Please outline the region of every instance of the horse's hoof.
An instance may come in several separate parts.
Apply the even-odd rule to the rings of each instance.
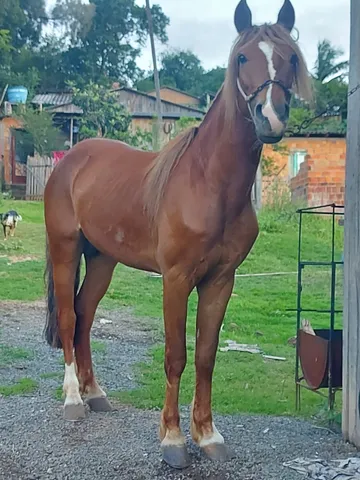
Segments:
[[[86,400],[86,402],[89,406],[90,409],[95,412],[108,412],[113,411],[113,407],[112,406],[106,397],[93,397],[95,398],[90,398]]]
[[[84,405],[80,403],[81,404],[71,404],[65,405],[64,410],[64,418],[65,420],[74,422],[83,420],[85,417],[85,409]]]
[[[219,443],[213,443],[201,448],[206,457],[213,461],[223,463],[228,461],[234,458],[234,454],[225,444]]]
[[[186,468],[190,465],[191,461],[185,445],[179,445],[181,446],[173,445],[162,446],[163,461],[173,468],[178,469],[182,469]]]

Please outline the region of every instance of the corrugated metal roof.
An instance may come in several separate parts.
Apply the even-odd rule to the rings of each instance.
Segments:
[[[42,104],[49,111],[53,113],[76,114],[81,114],[83,113],[82,109],[72,104],[72,93],[45,93],[35,95],[31,102],[34,104]],[[197,118],[201,118],[206,114],[202,110],[195,108],[163,100],[162,99],[162,104],[169,107],[164,109],[163,116],[170,118],[179,118],[183,116],[191,116]],[[129,105],[126,105],[130,111],[131,114],[135,116],[149,115],[150,116],[154,114],[155,108],[156,97],[134,89],[126,87],[124,87],[113,90],[116,97],[122,91],[126,91],[136,95],[145,97],[151,100],[154,104],[154,112],[133,112]],[[120,100],[120,103],[125,103]]]
[[[198,119],[202,119],[205,114],[197,114],[193,112],[181,112],[175,113],[167,112],[163,112],[162,115],[163,118],[172,119],[178,119],[182,117],[192,117]],[[153,117],[153,113],[142,112],[138,112],[136,111],[131,113],[132,117],[139,118],[151,118]]]
[[[46,105],[63,105],[70,104],[72,101],[72,94],[70,93],[47,93],[43,94],[36,94],[32,100],[32,103]]]

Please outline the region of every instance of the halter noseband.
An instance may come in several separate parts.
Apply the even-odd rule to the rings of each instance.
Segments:
[[[282,88],[286,95],[291,95],[291,89],[287,88],[280,80],[273,80],[269,79],[267,80],[256,89],[253,93],[249,95],[245,95],[241,87],[239,79],[238,80],[238,87],[240,91],[243,95],[246,102],[249,103],[264,89],[272,84],[276,84]]]

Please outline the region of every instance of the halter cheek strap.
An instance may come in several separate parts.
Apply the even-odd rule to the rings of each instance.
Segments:
[[[285,94],[290,96],[292,93],[291,89],[287,88],[280,80],[270,80],[272,79],[267,80],[257,88],[254,92],[249,95],[246,95],[240,83],[240,81],[238,77],[237,80],[237,86],[240,92],[248,104],[264,89],[272,84],[275,84],[281,87],[285,93]]]

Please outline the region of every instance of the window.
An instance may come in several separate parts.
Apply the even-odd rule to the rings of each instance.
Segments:
[[[299,171],[301,163],[303,163],[305,160],[307,153],[305,150],[301,150],[297,151],[292,151],[290,154],[290,165],[289,167],[290,177],[292,177],[296,176]]]

